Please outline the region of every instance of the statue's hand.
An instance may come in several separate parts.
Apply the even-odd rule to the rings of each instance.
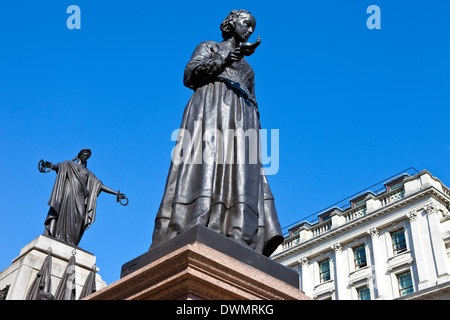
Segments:
[[[227,66],[231,65],[233,62],[237,62],[241,60],[243,56],[241,53],[241,49],[239,47],[230,51],[230,52],[226,58],[224,60],[224,64]]]
[[[44,173],[50,172],[52,167],[52,163],[47,161],[41,160],[40,160],[38,164],[38,168],[39,172]]]
[[[128,203],[128,199],[125,195],[125,194],[119,192],[121,191],[118,191],[117,194],[117,203],[118,201],[121,205],[126,206]],[[120,200],[122,200],[124,199],[127,201],[124,203]]]

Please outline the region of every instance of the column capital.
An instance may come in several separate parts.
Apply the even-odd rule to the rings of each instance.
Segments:
[[[331,250],[332,249],[336,252],[342,252],[342,245],[339,243],[335,243],[331,246]]]
[[[414,221],[417,220],[417,211],[415,210],[411,210],[411,211],[407,213],[407,216],[411,223],[412,222]]]
[[[309,265],[309,261],[306,257],[302,257],[298,260],[300,264],[304,267],[310,266]]]
[[[433,202],[428,203],[425,207],[425,211],[426,211],[428,215],[435,213],[439,212],[438,211],[438,208],[436,204]]]
[[[379,234],[379,232],[377,228],[376,227],[372,227],[366,232],[373,238],[378,238]]]

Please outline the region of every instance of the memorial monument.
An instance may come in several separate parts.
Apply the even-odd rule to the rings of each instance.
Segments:
[[[95,220],[97,198],[101,191],[116,195],[116,201],[123,205],[129,204],[126,195],[105,186],[86,166],[92,151],[83,148],[73,160],[55,164],[42,160],[37,164],[40,172],[56,171],[57,175],[50,199],[44,234],[25,246],[10,268],[0,273],[1,295],[11,299],[72,300],[78,298],[89,300],[222,299],[308,299],[299,289],[298,273],[268,258],[284,240],[271,191],[261,162],[260,117],[255,95],[254,71],[245,58],[255,53],[261,42],[260,36],[254,43],[248,42],[256,27],[256,19],[247,10],[233,10],[220,25],[223,42],[204,41],[196,47],[184,71],[184,85],[195,91],[185,108],[165,187],[163,197],[156,215],[150,250],[122,266],[121,279],[108,286],[96,279],[95,256],[77,247],[83,234]],[[81,269],[83,280],[81,295],[76,293],[77,267]],[[56,291],[52,289],[55,279],[57,283]]]
[[[228,15],[221,25],[223,42],[205,41],[198,45],[185,69],[184,76],[184,85],[195,91],[187,105],[182,119],[181,128],[170,167],[163,198],[155,221],[152,248],[199,224],[207,227],[268,257],[283,240],[272,194],[259,157],[260,151],[259,131],[260,127],[259,113],[255,95],[254,72],[244,56],[252,54],[259,43],[260,39],[254,44],[246,43],[256,28],[256,20],[247,10],[235,10]],[[200,151],[190,145],[191,137],[198,137],[205,142]],[[184,155],[181,161],[174,161],[178,154],[188,152],[192,157]],[[253,133],[252,139],[245,139]],[[212,133],[216,135],[208,137]]]
[[[254,72],[245,57],[253,54],[262,41],[259,37],[255,43],[247,42],[255,30],[256,20],[247,10],[233,10],[220,25],[223,38],[222,42],[204,41],[196,47],[184,71],[184,85],[194,90],[184,112],[161,203],[156,216],[151,245],[149,251],[123,265],[120,280],[86,298],[91,300],[144,299],[308,299],[299,289],[298,273],[267,258],[284,240],[278,219],[273,197],[260,158],[260,117],[255,96]]]
[[[56,180],[48,203],[50,208],[44,223],[45,229],[43,234],[22,248],[19,256],[12,261],[12,265],[0,273],[0,289],[2,289],[2,299],[15,300],[73,300],[85,297],[100,288],[104,288],[106,284],[97,273],[96,258],[93,254],[78,247],[79,242],[84,233],[95,220],[97,198],[101,191],[116,195],[117,202],[125,206],[128,204],[128,198],[119,191],[115,191],[104,185],[92,172],[87,169],[87,161],[91,155],[91,151],[83,148],[73,160],[55,164],[41,159],[38,164],[39,172],[49,172],[53,170],[57,172]]]

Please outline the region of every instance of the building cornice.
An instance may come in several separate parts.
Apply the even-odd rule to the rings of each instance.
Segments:
[[[450,203],[450,197],[442,192],[432,185],[430,185],[409,195],[404,198],[388,204],[353,220],[349,221],[337,226],[333,226],[327,231],[314,237],[299,243],[283,251],[272,256],[271,259],[279,261],[300,251],[306,248],[328,240],[356,226],[367,223],[378,217],[383,216],[400,207],[405,207],[412,202],[417,201],[425,197],[433,196],[437,199],[445,203],[446,208]],[[424,170],[419,174],[428,173],[428,171]],[[424,204],[424,210],[426,207],[429,203]],[[432,178],[436,180],[433,176]]]

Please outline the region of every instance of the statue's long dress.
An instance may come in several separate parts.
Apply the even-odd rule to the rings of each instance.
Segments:
[[[197,224],[204,225],[265,255],[269,256],[283,240],[282,234],[275,207],[274,200],[260,161],[259,114],[254,94],[254,71],[244,58],[221,71],[219,61],[226,57],[231,50],[225,42],[206,41],[201,43],[195,50],[185,70],[184,84],[195,91],[185,109],[161,204],[155,220],[152,248]],[[248,136],[247,141],[241,132]]]
[[[85,168],[80,164],[69,161],[65,161],[58,164],[58,168],[57,177],[48,203],[50,207],[45,223],[46,227],[44,234],[58,239],[70,245],[77,246],[84,232],[95,221],[96,204],[102,183],[92,172]],[[49,227],[51,219],[56,219],[56,225],[54,234],[51,234]]]

